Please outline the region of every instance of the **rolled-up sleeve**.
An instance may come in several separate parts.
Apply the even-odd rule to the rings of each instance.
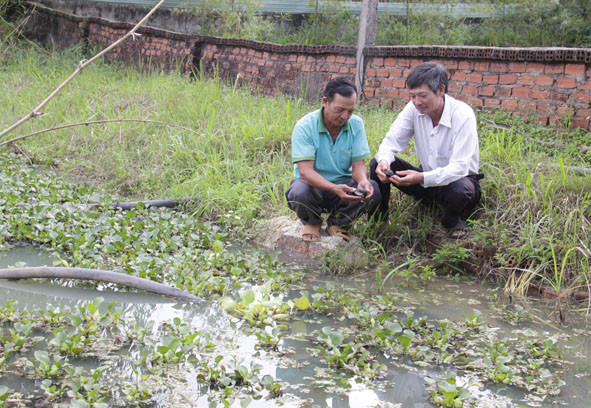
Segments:
[[[391,164],[395,159],[395,155],[401,152],[406,148],[414,133],[414,115],[409,102],[400,113],[396,119],[392,124],[381,144],[375,158],[377,162],[384,160]]]

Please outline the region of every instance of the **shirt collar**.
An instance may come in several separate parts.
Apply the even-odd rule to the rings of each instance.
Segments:
[[[446,127],[451,128],[451,100],[450,100],[448,95],[444,93],[444,109],[442,113],[442,115],[438,124]]]
[[[318,132],[321,133],[329,133],[324,124],[323,119],[323,114],[324,106],[322,106],[318,111]],[[349,121],[346,121],[344,125],[342,126],[341,131],[348,131],[350,130],[350,126]]]

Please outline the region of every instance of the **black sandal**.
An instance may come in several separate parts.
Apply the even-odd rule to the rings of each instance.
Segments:
[[[454,226],[448,229],[447,232],[447,237],[454,240],[459,240],[463,239],[468,235],[469,231],[467,225],[465,221],[461,219],[459,219]],[[459,235],[458,232],[462,232]]]

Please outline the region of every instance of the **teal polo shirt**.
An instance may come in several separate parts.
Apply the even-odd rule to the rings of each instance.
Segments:
[[[292,133],[292,161],[294,165],[294,178],[300,178],[297,161],[314,160],[314,169],[321,175],[329,181],[336,184],[348,183],[352,178],[352,162],[364,160],[370,156],[370,152],[364,128],[363,120],[354,114],[343,126],[334,144],[323,122],[322,116],[323,108],[306,115],[297,122]]]

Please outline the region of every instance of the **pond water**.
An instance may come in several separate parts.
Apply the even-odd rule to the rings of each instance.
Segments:
[[[425,377],[441,378],[449,367],[433,365],[420,366],[405,358],[384,358],[388,372],[378,380],[359,382],[344,375],[321,375],[327,367],[310,355],[310,334],[324,326],[322,319],[292,321],[281,344],[282,354],[256,349],[257,337],[245,333],[244,322],[228,315],[215,300],[195,304],[179,303],[152,294],[97,289],[93,286],[73,286],[55,282],[0,280],[0,305],[13,298],[18,302],[18,307],[30,310],[45,309],[50,305],[61,309],[76,308],[99,296],[105,299],[103,306],[113,302],[122,307],[124,320],[135,320],[143,326],[156,328],[177,317],[194,329],[209,334],[216,345],[216,351],[237,360],[255,361],[263,366],[261,372],[288,384],[284,389],[283,406],[348,408],[385,406],[412,407],[430,407]],[[495,385],[479,390],[481,406],[495,407],[532,406],[547,407],[561,405],[578,408],[588,407],[591,396],[591,360],[588,356],[591,345],[586,322],[581,317],[582,313],[566,313],[566,323],[558,324],[555,305],[546,301],[534,299],[520,299],[518,310],[498,293],[475,281],[435,279],[419,283],[406,280],[392,281],[383,293],[398,299],[400,306],[412,309],[415,316],[425,316],[429,319],[460,321],[477,309],[489,325],[510,336],[513,331],[532,329],[542,338],[556,338],[565,348],[565,360],[569,362],[561,378],[566,382],[559,396],[540,401],[524,400],[525,393],[509,386]],[[160,391],[156,406],[207,406],[208,387],[196,380],[196,371],[185,365],[177,385]],[[310,269],[301,287],[324,286],[357,293],[376,293],[371,274],[342,277],[327,276]],[[52,265],[52,257],[41,249],[25,246],[17,246],[0,253],[0,269],[23,262],[28,266]],[[25,392],[34,383],[12,375],[3,375],[0,384]],[[111,371],[133,377],[133,367],[128,358],[112,362]],[[505,310],[516,310],[528,319],[513,326],[507,322]],[[279,405],[271,400],[252,401],[249,406],[258,407]],[[138,350],[128,350],[131,360],[139,358]]]

